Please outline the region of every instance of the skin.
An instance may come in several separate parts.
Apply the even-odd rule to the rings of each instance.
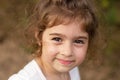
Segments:
[[[77,24],[77,22],[71,22],[73,23],[63,24],[62,24],[48,28],[43,32],[42,39],[42,53],[41,57],[37,59],[37,61],[43,71],[44,75],[46,76],[47,80],[70,80],[69,71],[75,67],[81,64],[83,61],[86,55],[88,47],[88,43],[89,39],[88,33],[83,30],[82,27],[83,27],[82,24]]]

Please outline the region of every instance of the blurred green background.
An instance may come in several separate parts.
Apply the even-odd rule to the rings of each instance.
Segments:
[[[23,47],[20,43],[25,41],[23,35],[25,27],[27,22],[27,18],[29,17],[29,13],[32,11],[33,7],[36,3],[39,0],[0,0],[0,56],[1,54],[0,63],[0,80],[6,80],[8,77],[9,76],[15,72],[17,72],[19,69],[23,67],[23,65],[27,63],[27,61],[31,60],[32,59],[31,57],[29,58],[23,57],[26,55],[21,53],[27,53]],[[87,65],[82,65],[81,68],[81,74],[82,80],[120,80],[120,75],[119,77],[120,71],[120,63],[119,59],[120,55],[120,0],[94,0],[96,1],[96,5],[98,5],[98,11],[100,11],[99,15],[101,20],[103,33],[106,41],[106,46],[103,52],[104,53],[101,53],[103,61],[101,65],[92,67],[92,68]],[[16,66],[16,62],[17,63],[19,62],[18,66]],[[14,48],[12,51],[11,48]],[[18,56],[17,58],[15,57]],[[22,61],[21,59],[22,57]]]

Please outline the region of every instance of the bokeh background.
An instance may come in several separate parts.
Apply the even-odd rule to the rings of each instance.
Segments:
[[[36,3],[39,0],[0,0],[0,80],[7,80],[9,76],[21,69],[26,64],[31,60],[34,58],[29,54],[29,50],[24,46],[25,40],[23,34],[24,36],[24,29],[26,28],[27,18],[29,17],[29,13],[32,11],[33,7]],[[97,5],[99,6],[98,9],[99,10],[101,15],[99,15],[100,17],[102,26],[101,26],[103,29],[102,33],[104,33],[105,41],[105,42],[107,42],[102,45],[106,44],[106,45],[101,54],[100,52],[100,55],[102,55],[102,63],[101,61],[99,65],[90,66],[94,64],[90,63],[84,63],[84,64],[80,66],[80,69],[82,80],[120,80],[120,75],[119,77],[120,71],[120,28],[120,0],[95,0]]]

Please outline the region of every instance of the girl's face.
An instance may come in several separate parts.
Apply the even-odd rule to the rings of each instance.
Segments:
[[[42,63],[46,68],[48,71],[59,72],[67,72],[76,66],[77,66],[82,63],[85,57],[87,51],[88,45],[88,39],[89,41],[88,33],[83,30],[82,31],[82,26],[79,25],[73,22],[74,23],[71,23],[64,25],[63,24],[51,27],[52,28],[48,28],[43,32],[42,41],[42,52],[41,59]]]

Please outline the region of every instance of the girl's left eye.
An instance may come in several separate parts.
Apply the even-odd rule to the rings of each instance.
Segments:
[[[62,41],[62,39],[58,37],[55,37],[51,39],[58,42],[60,42]]]
[[[83,40],[75,40],[74,42],[77,44],[85,44],[85,41]]]

